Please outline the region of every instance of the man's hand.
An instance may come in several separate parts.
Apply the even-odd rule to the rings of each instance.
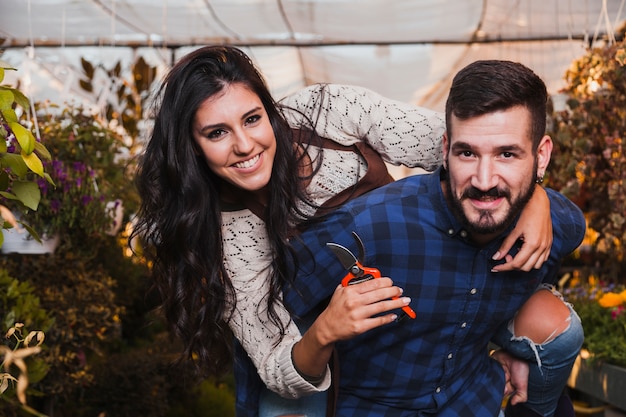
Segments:
[[[512,405],[525,402],[527,401],[527,392],[529,372],[529,367],[528,363],[520,359],[516,358],[504,351],[500,350],[496,350],[491,356],[502,365],[505,373],[505,389],[504,393],[505,397],[510,395],[511,396],[509,400]]]

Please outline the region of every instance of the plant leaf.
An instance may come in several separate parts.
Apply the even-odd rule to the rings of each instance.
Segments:
[[[10,109],[14,101],[14,97],[13,92],[7,89],[0,89],[0,109]]]
[[[43,177],[44,173],[44,168],[42,162],[35,152],[28,154],[22,152],[21,156],[28,167],[31,171],[35,173],[41,177]]]
[[[20,124],[16,122],[9,122],[9,126],[14,133],[22,149],[22,153],[30,154],[34,151],[36,141],[33,135],[30,131]]]
[[[47,148],[40,142],[35,142],[35,150],[40,156],[42,158],[45,160],[51,160],[51,155]]]
[[[24,160],[21,155],[10,153],[6,153],[1,156],[2,166],[10,169],[12,173],[19,177],[22,177],[26,175],[28,171],[28,168]]]
[[[39,187],[35,182],[23,181],[15,181],[12,186],[12,191],[25,206],[33,210],[37,210],[41,197],[41,193]]]

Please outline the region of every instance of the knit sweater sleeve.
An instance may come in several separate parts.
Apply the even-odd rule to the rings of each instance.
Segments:
[[[441,143],[445,128],[444,115],[439,112],[384,97],[368,89],[355,86],[332,84],[314,84],[280,100],[285,116],[293,129],[302,127],[302,114],[306,115],[312,122],[318,135],[335,141],[344,145],[351,145],[358,141],[366,141],[378,152],[386,162],[396,165],[402,164],[411,168],[418,167],[431,171],[441,165],[442,159]]]
[[[275,307],[282,323],[286,326],[286,332],[281,341],[279,329],[268,319],[267,302],[272,257],[269,246],[264,222],[247,210],[223,213],[223,236],[225,256],[225,266],[236,292],[236,309],[228,324],[253,362],[261,378],[268,388],[286,398],[294,398],[328,389],[330,385],[330,371],[327,367],[324,381],[318,385],[313,385],[308,382],[296,371],[291,358],[291,352],[294,344],[301,339],[301,333],[282,304],[277,303]]]

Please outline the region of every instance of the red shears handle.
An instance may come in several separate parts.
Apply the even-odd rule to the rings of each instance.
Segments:
[[[371,279],[380,278],[381,274],[379,270],[375,268],[366,267],[362,266],[358,260],[352,268],[355,273],[349,272],[342,280],[342,286],[352,285],[371,280]],[[404,306],[402,309],[406,315],[413,319],[416,319],[416,314],[412,308],[408,306]],[[394,300],[400,298],[396,296],[391,298]]]
[[[380,278],[381,274],[379,270],[375,268],[371,268],[362,266],[358,261],[352,268],[356,273],[350,272],[343,278],[342,282],[342,286],[354,285],[375,278]]]

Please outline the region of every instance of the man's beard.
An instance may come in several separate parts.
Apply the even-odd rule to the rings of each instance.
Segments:
[[[447,191],[447,199],[454,214],[461,222],[468,232],[475,234],[491,234],[503,232],[515,219],[521,212],[531,198],[536,184],[536,173],[527,186],[515,200],[511,200],[511,194],[509,189],[502,189],[495,187],[485,192],[473,187],[467,188],[459,198],[452,192],[449,175],[444,180]],[[466,215],[462,204],[463,200],[468,198],[480,200],[482,197],[501,198],[505,198],[508,202],[510,207],[503,219],[498,222],[494,218],[491,210],[477,210],[478,214],[478,220],[473,222]]]

